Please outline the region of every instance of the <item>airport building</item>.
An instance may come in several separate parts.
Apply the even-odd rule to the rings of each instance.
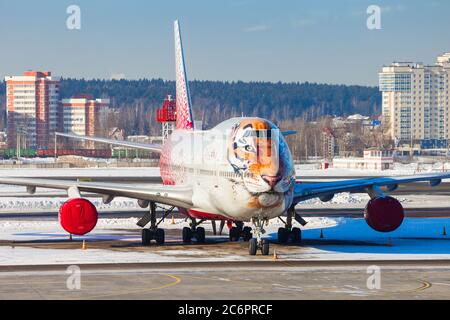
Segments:
[[[10,147],[17,148],[36,148],[40,149],[48,147],[50,142],[49,136],[57,130],[58,124],[57,116],[59,103],[59,95],[60,77],[52,76],[50,72],[29,71],[20,76],[9,76],[5,77],[6,84],[7,104],[7,125],[8,143]],[[16,144],[23,144],[19,146]]]
[[[347,158],[333,158],[333,168],[348,169],[353,169],[376,170],[381,171],[386,170],[393,169],[394,165],[393,152],[389,150],[370,149],[364,151],[364,157],[362,158],[353,157]]]
[[[379,75],[379,84],[382,95],[382,111],[383,119],[387,127],[388,133],[395,142],[398,149],[408,150],[408,153],[417,153],[425,149],[448,149],[450,140],[449,97],[450,53],[445,53],[437,58],[435,65],[425,65],[421,63],[403,62],[396,62],[388,66],[383,67]]]

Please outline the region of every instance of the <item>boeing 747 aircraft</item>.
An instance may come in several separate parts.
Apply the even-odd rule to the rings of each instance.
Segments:
[[[370,227],[379,232],[389,232],[398,228],[404,219],[404,210],[399,201],[387,195],[403,184],[420,181],[428,181],[431,186],[436,186],[445,178],[450,178],[450,174],[435,174],[388,178],[374,178],[318,183],[303,183],[297,181],[292,156],[283,136],[293,133],[280,131],[275,124],[262,118],[250,117],[233,118],[225,121],[210,130],[196,130],[193,115],[179,23],[175,20],[176,102],[176,128],[164,145],[151,145],[68,134],[58,134],[68,137],[149,150],[160,154],[160,169],[163,185],[129,185],[118,183],[105,183],[29,178],[0,178],[0,183],[5,184],[26,186],[28,193],[35,193],[36,187],[67,190],[68,200],[59,209],[59,219],[62,227],[71,234],[84,235],[93,230],[97,222],[98,214],[94,205],[82,196],[82,191],[102,195],[104,203],[109,203],[116,197],[136,198],[142,208],[150,208],[138,223],[142,230],[142,244],[149,245],[153,239],[159,244],[164,244],[165,232],[158,225],[175,207],[188,218],[191,223],[182,230],[183,243],[189,243],[193,239],[200,243],[205,242],[205,229],[199,225],[206,221],[217,220],[227,222],[230,228],[230,241],[242,239],[249,242],[249,253],[255,256],[259,249],[263,255],[269,255],[269,240],[264,237],[266,221],[279,217],[286,225],[278,230],[278,242],[301,242],[301,229],[293,226],[293,219],[304,226],[305,222],[295,208],[299,202],[313,198],[319,198],[323,201],[330,201],[335,194],[343,192],[367,192],[371,199],[365,208],[365,218]],[[157,205],[165,205],[163,219],[158,221],[156,211]]]

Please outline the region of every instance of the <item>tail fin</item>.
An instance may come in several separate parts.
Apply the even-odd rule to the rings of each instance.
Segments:
[[[194,125],[191,100],[184,59],[184,55],[181,37],[181,33],[179,23],[177,19],[174,23],[175,45],[175,52],[176,74],[176,111],[177,115],[176,120],[176,129],[187,129],[194,130]]]

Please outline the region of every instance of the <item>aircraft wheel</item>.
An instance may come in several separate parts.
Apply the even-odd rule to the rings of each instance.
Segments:
[[[289,234],[289,230],[285,229],[287,228],[280,227],[278,230],[278,239],[279,243],[284,244],[288,242]]]
[[[191,242],[192,234],[191,229],[188,227],[184,227],[182,233],[183,244],[184,243],[189,243]]]
[[[232,227],[229,232],[229,237],[230,241],[238,241],[239,239],[239,231],[237,227]]]
[[[206,240],[205,233],[205,229],[203,227],[199,227],[196,229],[197,233],[197,239],[198,243],[205,243],[205,238]]]
[[[292,239],[293,243],[300,243],[302,239],[302,232],[300,228],[293,228],[291,232],[292,236]]]
[[[149,246],[151,241],[152,235],[152,234],[151,230],[147,229],[143,228],[145,229],[142,229],[142,245],[145,246]]]
[[[257,250],[257,240],[256,238],[252,238],[251,240],[250,238],[249,245],[249,254],[254,256],[255,254],[256,256]]]
[[[159,227],[156,231],[155,236],[156,243],[160,245],[164,244],[165,240],[165,231],[163,229],[159,229]]]
[[[243,228],[243,237],[245,242],[249,241],[253,237],[252,233],[252,229],[248,226]]]
[[[262,244],[261,251],[262,255],[266,256],[269,255],[269,240],[265,239],[263,241],[262,239]]]

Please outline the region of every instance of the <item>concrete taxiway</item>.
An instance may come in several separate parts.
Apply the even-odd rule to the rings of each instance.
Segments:
[[[66,266],[46,266],[4,267],[0,268],[0,299],[202,299],[259,299],[263,300],[274,299],[447,299],[450,295],[450,265],[445,261],[428,262],[424,261],[408,262],[403,261],[340,262],[298,262],[267,261],[263,262],[195,263],[87,265],[80,265],[76,272]],[[371,278],[374,268],[378,268],[379,281],[376,286]]]
[[[0,217],[4,225],[0,242],[0,299],[231,299],[448,299],[450,295],[450,252],[447,235],[443,235],[443,226],[450,232],[450,210],[444,208],[407,210],[407,218],[401,230],[386,237],[371,232],[357,210],[317,208],[303,212],[307,218],[327,214],[333,218],[326,218],[323,225],[304,231],[304,240],[301,245],[280,245],[276,239],[277,225],[269,226],[271,241],[270,256],[249,256],[247,242],[229,242],[226,228],[223,236],[212,236],[210,224],[204,224],[207,229],[207,243],[184,245],[181,241],[181,229],[186,223],[179,218],[173,226],[170,221],[165,222],[167,244],[163,246],[154,245],[143,247],[140,241],[140,230],[132,223],[142,215],[141,211],[121,212],[107,215],[114,223],[99,226],[93,234],[70,241],[60,229],[53,212],[29,215],[25,213]],[[81,250],[82,239],[86,239],[87,249]],[[376,281],[379,286],[374,286],[374,276],[378,277]],[[310,223],[317,223],[323,220],[317,219]]]

